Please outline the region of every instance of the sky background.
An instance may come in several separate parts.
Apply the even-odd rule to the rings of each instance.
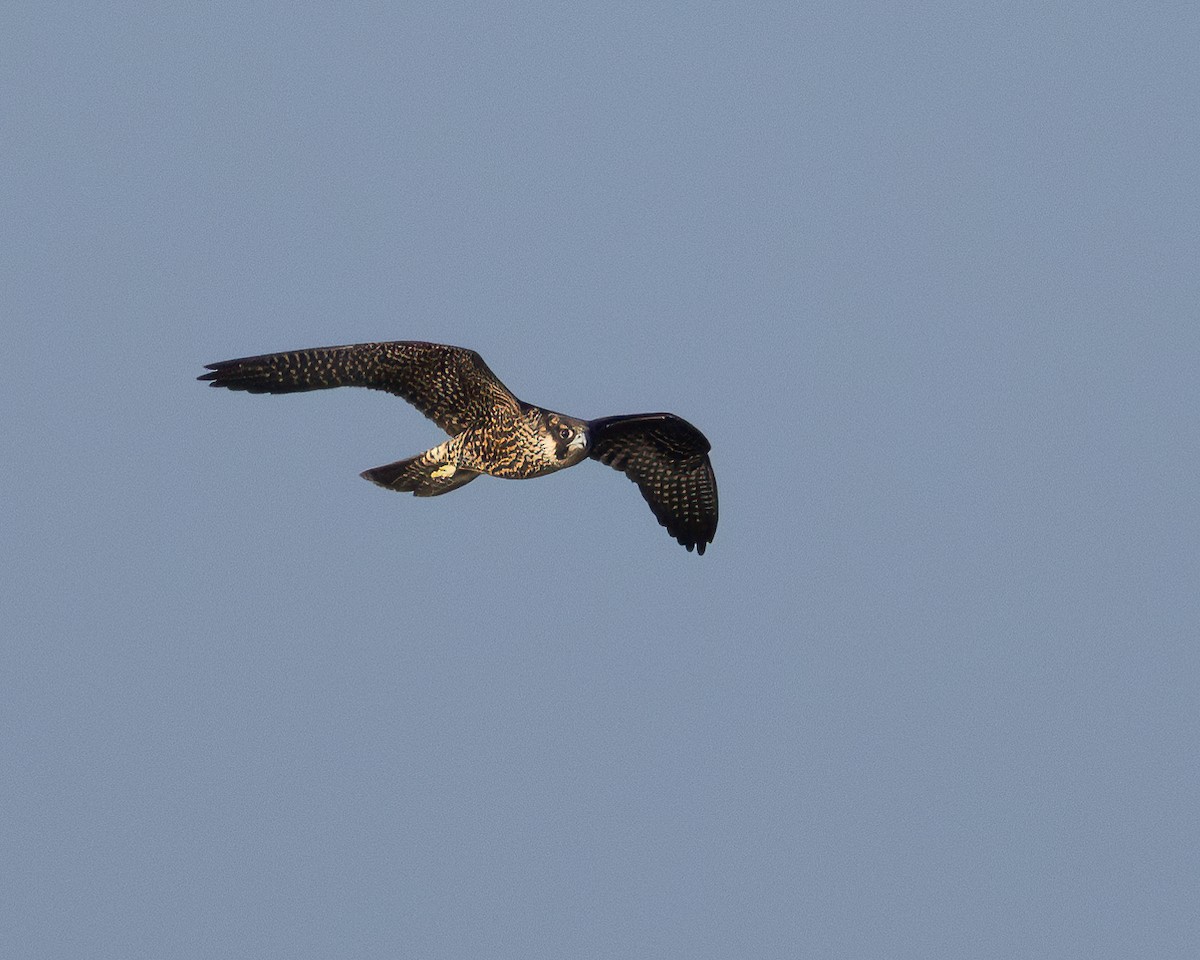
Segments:
[[[1199,18],[1193,9],[1121,2],[855,3],[44,3],[0,11],[0,308],[3,318],[0,603],[0,956],[38,958],[1193,958],[1200,955],[1200,422]],[[710,438],[721,495],[721,527],[702,559],[673,543],[625,478],[595,462],[527,484],[485,479],[434,501],[394,496],[356,474],[439,443],[436,427],[394,397],[360,390],[258,398],[196,383],[204,362],[278,350],[391,338],[469,345],[525,400],[584,417],[669,409]]]

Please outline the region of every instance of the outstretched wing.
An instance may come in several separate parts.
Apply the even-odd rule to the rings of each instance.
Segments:
[[[354,386],[386,391],[407,400],[451,436],[493,417],[497,407],[509,408],[515,416],[520,404],[475,351],[458,347],[414,341],[397,341],[326,347],[241,358],[206,365],[211,372],[198,377],[214,386],[257,393],[285,393]]]
[[[592,421],[588,425],[592,440],[589,456],[623,472],[636,483],[660,524],[682,545],[702,555],[714,538],[718,517],[716,480],[708,457],[710,444],[701,432],[685,420],[668,412],[604,418]]]

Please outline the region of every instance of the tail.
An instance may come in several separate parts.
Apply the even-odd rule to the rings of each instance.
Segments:
[[[420,455],[364,471],[362,477],[382,487],[400,492],[410,492],[419,497],[429,497],[441,495],[462,486],[479,476],[479,472],[459,467],[436,456],[437,448]]]

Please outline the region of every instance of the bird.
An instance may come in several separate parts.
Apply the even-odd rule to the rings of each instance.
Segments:
[[[710,443],[696,427],[677,415],[661,412],[581,419],[522,402],[507,388],[473,349],[420,341],[388,341],[324,347],[246,357],[204,365],[208,372],[196,378],[213,386],[256,394],[282,394],[357,385],[402,397],[449,435],[449,439],[421,454],[361,472],[362,477],[386,489],[427,497],[444,495],[483,474],[506,479],[528,479],[556,472],[591,458],[620,471],[636,484],[657,520],[678,543],[701,556],[714,538],[718,519],[717,485],[709,457]]]

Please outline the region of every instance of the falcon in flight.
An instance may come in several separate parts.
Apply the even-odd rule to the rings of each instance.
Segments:
[[[423,454],[365,471],[360,475],[380,486],[422,497],[446,494],[484,473],[501,478],[526,479],[562,470],[590,457],[621,471],[636,484],[659,522],[681,545],[702,555],[714,537],[718,516],[716,481],[708,456],[710,444],[697,428],[671,413],[650,413],[582,420],[527,404],[511,393],[474,350],[413,340],[327,347],[241,358],[206,365],[209,372],[199,377],[213,386],[255,393],[288,393],[357,385],[402,396],[451,437]]]

